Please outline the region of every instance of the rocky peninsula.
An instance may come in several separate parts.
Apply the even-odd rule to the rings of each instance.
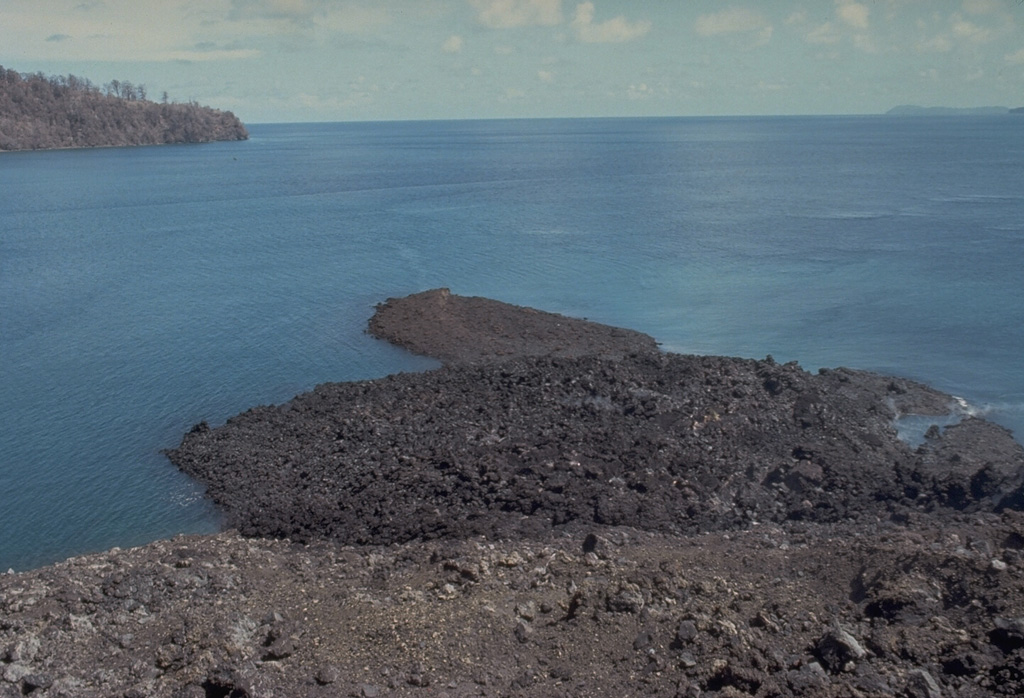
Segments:
[[[0,696],[70,696],[907,696],[911,697],[1020,695],[1024,687],[1024,451],[1003,428],[970,416],[951,428],[933,428],[916,448],[899,439],[894,421],[904,414],[948,414],[954,398],[912,381],[841,368],[808,373],[792,362],[668,354],[643,334],[439,289],[381,303],[369,324],[371,334],[444,362],[438,370],[352,383],[325,384],[282,405],[256,407],[215,428],[198,423],[168,455],[178,467],[204,483],[233,528],[216,536],[179,538],[72,560],[36,571],[0,577]]]
[[[182,103],[169,101],[165,93],[160,103],[148,100],[145,86],[114,80],[101,88],[87,79],[74,76],[46,76],[42,74],[23,74],[0,66],[0,151],[196,143],[248,139],[248,131],[233,113],[203,106],[194,102]]]

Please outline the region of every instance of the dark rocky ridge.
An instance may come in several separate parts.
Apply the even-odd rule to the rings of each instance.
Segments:
[[[889,515],[901,507],[940,507],[971,511],[992,509],[1020,483],[1024,453],[1007,431],[982,420],[968,419],[914,452],[897,437],[893,419],[900,413],[947,412],[954,398],[913,382],[841,368],[811,375],[796,365],[744,359],[664,354],[644,335],[481,299],[455,297],[443,289],[385,302],[369,324],[375,335],[448,361],[441,369],[358,383],[326,384],[283,405],[254,408],[214,430],[198,424],[169,455],[174,464],[202,482],[242,534],[308,540],[325,537],[352,544],[378,544],[482,535],[492,539],[547,536],[555,530],[620,524],[664,533],[691,533],[794,520],[828,522]]]
[[[642,333],[501,302],[485,298],[454,295],[447,289],[437,289],[399,298],[392,298],[379,305],[370,320],[368,330],[374,336],[417,353],[436,358],[446,363],[463,364],[497,363],[511,357],[552,357],[571,358],[593,356],[609,359],[620,359],[630,355],[657,352],[657,344],[654,339]]]
[[[28,573],[0,576],[0,696],[72,697],[128,696],[633,696],[991,696],[1024,694],[1024,528],[1021,449],[1005,430],[978,419],[933,433],[915,450],[897,439],[891,420],[898,412],[940,413],[950,397],[911,382],[841,368],[810,375],[791,363],[662,354],[642,335],[437,291],[383,303],[371,324],[372,332],[446,360],[441,370],[352,384],[325,385],[282,406],[255,408],[214,430],[199,424],[171,456],[205,481],[239,527],[271,538],[220,535],[182,538],[79,558]]]

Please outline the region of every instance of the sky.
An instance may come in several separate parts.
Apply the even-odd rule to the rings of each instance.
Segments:
[[[246,123],[539,117],[842,114],[881,113],[899,104],[966,107],[1024,105],[1024,0],[376,0],[0,0],[0,65],[23,73],[74,74],[101,85],[115,79],[145,85],[151,100],[167,92],[172,100],[191,101],[233,111]]]

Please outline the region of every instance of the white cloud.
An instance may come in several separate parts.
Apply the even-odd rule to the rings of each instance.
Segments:
[[[526,93],[524,90],[517,88],[506,88],[499,98],[499,101],[504,102],[511,102],[520,100],[526,98]]]
[[[1024,65],[1024,47],[1015,52],[1004,55],[1004,60],[1011,65]]]
[[[953,47],[953,43],[947,35],[938,35],[936,36],[919,42],[915,45],[919,52],[937,52],[942,53],[949,52]]]
[[[549,84],[554,82],[554,75],[552,72],[545,70],[539,70],[537,74],[538,78],[541,82],[547,83]]]
[[[618,16],[600,23],[594,24],[595,8],[593,2],[585,2],[577,5],[572,25],[579,40],[588,43],[615,43],[624,42],[639,38],[647,34],[652,24],[648,21],[629,22],[624,16]]]
[[[865,53],[878,53],[878,48],[873,39],[869,35],[863,34],[856,34],[853,39],[854,46]]]
[[[837,14],[842,21],[848,25],[860,29],[867,29],[869,25],[869,7],[860,3],[848,0],[837,0],[838,7]]]
[[[259,57],[263,53],[255,49],[237,49],[217,48],[209,49],[204,48],[192,50],[167,51],[160,60],[170,60],[190,62],[202,62],[249,59]]]
[[[1002,4],[997,0],[964,0],[963,5],[964,11],[970,14],[991,14],[997,12],[1002,8]]]
[[[651,97],[654,93],[653,88],[642,82],[642,83],[628,85],[627,94],[628,99],[633,100],[645,99]]]
[[[992,34],[990,30],[979,26],[967,20],[957,17],[953,21],[952,29],[954,36],[976,43],[984,43],[988,41],[992,38]]]
[[[716,13],[699,16],[696,22],[696,30],[699,35],[708,37],[722,34],[754,32],[763,30],[768,24],[767,20],[760,14],[743,8],[733,8]]]
[[[327,8],[322,21],[324,27],[346,33],[362,34],[375,31],[388,24],[392,21],[391,15],[388,9],[382,6],[363,6],[352,4],[347,4],[339,6],[333,3],[327,2]]]
[[[320,115],[331,115],[343,111],[349,112],[354,109],[361,109],[374,105],[385,91],[378,84],[370,80],[365,76],[361,75],[347,84],[347,92],[341,91],[335,93],[325,94],[319,91],[302,91],[287,95],[286,99],[288,103],[300,105],[304,112],[314,113]]]
[[[758,45],[762,45],[769,42],[773,33],[773,26],[761,14],[742,8],[733,8],[716,13],[703,15],[697,18],[695,25],[695,30],[699,36],[709,37],[728,34],[744,34],[754,36]]]
[[[260,53],[236,35],[221,37],[210,24],[223,19],[227,6],[197,6],[178,0],[154,4],[117,0],[88,4],[74,1],[41,3],[37,0],[4,0],[0,30],[0,42],[6,55],[17,56],[23,61],[98,61],[107,62],[226,61],[252,58]]]
[[[238,22],[259,23],[285,23],[303,28],[318,27],[345,33],[364,33],[376,29],[390,21],[389,11],[385,7],[378,5],[350,3],[339,4],[328,0],[231,0],[227,18]]]
[[[863,31],[851,34],[848,30],[867,30],[870,26],[869,18],[870,10],[865,4],[851,0],[835,0],[836,10],[836,17],[834,21],[826,21],[816,26],[805,34],[804,38],[808,43],[824,45],[836,45],[843,41],[844,37],[848,37],[853,46],[866,53],[878,53],[878,48],[873,37]]]
[[[446,53],[457,53],[461,51],[464,41],[462,37],[458,35],[452,35],[445,40],[442,45],[442,50]]]
[[[478,20],[484,25],[491,28],[509,28],[529,26],[550,26],[562,23],[561,0],[469,0],[478,13]]]
[[[271,19],[304,20],[321,11],[312,0],[232,0],[231,5],[230,18],[238,20]]]
[[[832,22],[825,22],[809,32],[805,37],[808,42],[818,44],[835,44],[839,42],[841,38],[837,29]]]

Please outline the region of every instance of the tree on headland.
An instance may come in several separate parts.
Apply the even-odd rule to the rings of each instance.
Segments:
[[[0,66],[0,151],[11,150],[139,145],[248,139],[248,134],[244,126],[233,113],[199,105],[193,101],[183,104],[169,101],[165,91],[161,104],[149,101],[145,86],[115,79],[100,88],[87,79],[76,76],[46,76],[41,73],[23,74]]]

